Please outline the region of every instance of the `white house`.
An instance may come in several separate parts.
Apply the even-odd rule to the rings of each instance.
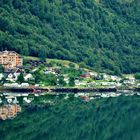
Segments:
[[[140,87],[140,83],[139,84],[138,82],[137,87]]]
[[[50,73],[55,75],[57,73],[55,71],[47,70],[43,73],[47,74],[51,74]]]
[[[4,79],[4,76],[1,72],[0,75],[0,79],[1,81],[3,77]]]
[[[110,80],[119,82],[120,80],[121,82],[121,78],[117,76],[113,75],[111,75],[110,78]]]
[[[13,75],[15,76],[15,80],[17,80],[17,79],[20,74],[21,73],[15,72]]]
[[[88,84],[86,83],[88,82],[84,81],[75,80],[75,86],[86,86]]]
[[[100,85],[105,86],[115,86],[117,84],[114,82],[100,82],[99,81]]]
[[[93,76],[93,77],[98,75],[98,73],[97,72],[89,71],[91,72],[87,72],[92,76]]]
[[[29,84],[27,83],[17,84],[19,83],[6,83],[2,86],[7,87],[29,87]]]
[[[125,75],[125,79],[127,79],[131,81],[131,82],[135,82],[135,78],[134,75]]]
[[[91,83],[87,83],[88,88],[89,87],[92,87],[96,85],[96,82],[89,82]]]
[[[134,76],[135,75],[125,75],[125,78],[123,82],[125,85],[135,85],[136,80]]]
[[[10,73],[9,73],[6,79],[7,80],[13,82],[16,80],[14,74]]]
[[[64,80],[68,85],[69,81],[69,77],[64,77]]]
[[[34,80],[34,78],[32,74],[26,74],[24,77],[25,81],[32,80]]]
[[[122,82],[126,85],[135,85],[135,80],[131,79],[133,80],[125,80]]]
[[[21,87],[29,87],[29,84],[27,83],[23,83],[22,82]]]
[[[7,87],[19,87],[19,84],[17,83],[6,83],[2,86]]]
[[[105,80],[110,80],[110,75],[105,74],[107,73],[102,73],[104,81]]]

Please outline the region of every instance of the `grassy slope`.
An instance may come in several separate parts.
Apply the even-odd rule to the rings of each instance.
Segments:
[[[77,67],[79,67],[79,65],[73,62],[67,60],[57,59],[51,59],[48,58],[45,60],[49,63],[55,62],[63,65],[68,66],[69,64],[73,64]],[[27,60],[41,60],[37,57],[27,56],[24,56],[24,59]]]

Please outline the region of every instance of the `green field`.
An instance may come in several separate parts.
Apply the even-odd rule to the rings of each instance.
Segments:
[[[50,59],[48,58],[46,59],[47,63],[58,63],[66,66],[70,64],[73,64],[77,67],[79,67],[79,65],[73,62],[67,60],[55,59]],[[30,60],[41,60],[37,57],[25,56],[23,57],[25,61],[26,59],[27,61]]]

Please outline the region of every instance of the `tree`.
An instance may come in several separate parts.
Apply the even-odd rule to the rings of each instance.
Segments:
[[[45,83],[46,82],[49,84],[47,85],[54,86],[57,84],[57,77],[53,74],[47,74],[46,77]]]
[[[29,49],[27,45],[24,45],[24,46],[21,51],[20,53],[26,56],[30,55],[29,54]]]
[[[21,84],[22,83],[24,82],[24,76],[22,72],[21,72],[17,79],[17,82]]]
[[[75,85],[75,78],[72,76],[70,76],[69,79],[69,86],[74,87]]]
[[[2,77],[2,79],[0,81],[3,85],[6,81],[6,78],[4,77]]]
[[[42,74],[41,76],[40,70],[36,70],[33,74],[35,78],[35,83],[39,83],[40,82],[42,77],[44,76]]]
[[[0,73],[3,73],[4,72],[4,68],[1,64],[0,66]]]
[[[69,67],[74,69],[75,68],[75,64],[73,63],[69,63]]]
[[[43,48],[40,48],[39,53],[39,58],[43,60],[46,60],[47,54],[46,48],[45,47],[41,47]]]
[[[138,74],[135,74],[135,79],[140,80],[140,73],[136,73]]]
[[[64,80],[64,75],[63,77],[62,75],[58,77],[58,82],[60,86],[66,86],[66,82]]]
[[[84,62],[80,62],[79,65],[80,68],[86,68],[86,66]]]

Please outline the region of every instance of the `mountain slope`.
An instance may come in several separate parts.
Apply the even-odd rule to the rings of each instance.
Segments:
[[[140,72],[140,6],[140,2],[137,0],[132,0],[128,2],[119,0],[113,1],[115,0],[77,0],[77,2],[74,0],[39,0],[18,0],[14,1],[2,0],[0,3],[0,49],[6,49],[15,50],[25,55],[39,56],[40,49],[41,50],[45,51],[48,58],[56,58],[70,60],[76,62],[82,62],[96,70],[103,71],[112,72],[117,74],[122,73],[131,73]]]

